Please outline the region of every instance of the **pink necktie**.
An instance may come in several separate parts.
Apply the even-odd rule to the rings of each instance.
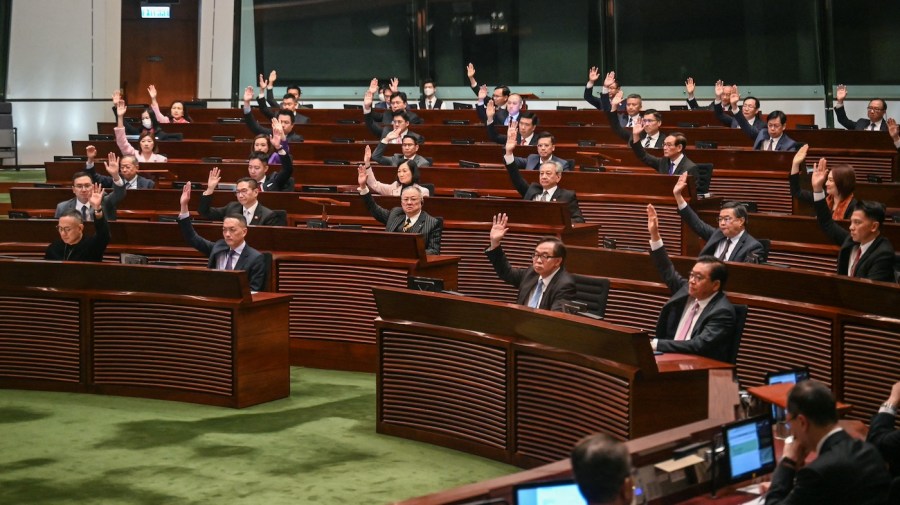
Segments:
[[[699,303],[695,301],[685,320],[683,321],[683,325],[680,329],[675,339],[682,341],[687,339],[687,334],[692,322],[696,316],[699,309]]]

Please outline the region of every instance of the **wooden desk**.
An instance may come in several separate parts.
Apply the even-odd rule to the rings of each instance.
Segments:
[[[241,408],[289,396],[288,333],[288,306],[291,296],[269,293],[250,294],[246,272],[86,263],[68,263],[21,260],[0,260],[0,311],[6,315],[0,322],[0,387],[135,396]]]
[[[788,396],[795,384],[793,383],[781,383],[777,384],[767,385],[747,388],[748,393],[766,403],[786,409],[787,405]],[[852,411],[853,406],[843,402],[837,401],[837,410],[839,414],[843,415]]]
[[[737,398],[731,365],[696,356],[674,355],[655,361],[645,332],[581,317],[458,296],[393,289],[374,289],[379,318],[376,324],[379,352],[378,389],[378,432],[438,444],[527,467],[565,457],[579,438],[600,430],[623,440],[641,436],[708,417],[723,417],[732,412]]]

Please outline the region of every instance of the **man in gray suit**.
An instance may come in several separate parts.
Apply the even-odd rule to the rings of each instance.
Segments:
[[[249,226],[286,226],[286,215],[277,213],[261,205],[258,201],[259,187],[257,181],[249,177],[240,178],[237,182],[235,190],[237,202],[231,202],[223,207],[211,207],[212,195],[221,179],[220,170],[216,167],[210,171],[207,188],[201,196],[198,212],[204,218],[214,220],[222,220],[231,215],[242,215]]]
[[[180,212],[178,218],[178,224],[185,240],[193,247],[208,257],[208,268],[223,270],[247,270],[251,291],[261,291],[265,289],[267,275],[265,258],[259,251],[247,245],[245,238],[248,232],[247,222],[241,214],[227,215],[223,222],[223,239],[213,242],[200,237],[193,228],[188,206],[190,199],[191,185],[188,181],[183,189],[180,199]]]
[[[139,175],[139,160],[133,156],[122,156],[119,162],[120,173],[123,179],[126,189],[155,189],[155,181]],[[104,188],[113,188],[113,179],[109,176],[96,173],[94,168],[97,150],[94,146],[90,145],[86,147],[86,153],[87,159],[85,169],[85,173],[89,174],[92,178],[94,183],[99,183]]]
[[[682,218],[706,243],[700,253],[701,256],[707,255],[716,257],[721,261],[750,262],[761,256],[764,247],[745,230],[749,215],[745,206],[734,202],[725,202],[719,212],[718,221],[718,228],[713,227],[702,221],[687,203],[683,196],[683,192],[687,185],[687,174],[683,173],[679,178],[673,190],[679,213]]]
[[[78,172],[73,175],[73,192],[76,197],[58,204],[55,213],[54,218],[58,219],[69,211],[76,211],[82,215],[84,221],[93,221],[93,215],[89,201],[93,191],[93,181],[91,175],[85,172]],[[109,153],[106,169],[112,181],[113,193],[103,196],[102,203],[103,213],[107,221],[114,221],[116,217],[116,206],[125,196],[126,188],[119,172],[119,160],[114,153]]]
[[[403,189],[401,195],[401,207],[395,207],[390,210],[382,208],[374,201],[366,183],[366,175],[364,170],[360,175],[358,180],[359,186],[358,190],[370,214],[377,220],[385,225],[385,231],[420,234],[424,236],[426,253],[434,255],[440,254],[441,237],[443,222],[422,210],[424,197],[417,186],[409,186]]]

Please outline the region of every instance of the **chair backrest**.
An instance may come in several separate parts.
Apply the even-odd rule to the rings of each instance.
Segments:
[[[271,252],[262,252],[264,260],[265,272],[265,279],[263,283],[263,291],[271,292],[275,292],[275,286],[271,285],[273,280],[275,276],[274,276],[272,271],[273,267],[273,256]]]
[[[419,182],[418,185],[426,189],[428,189],[430,197],[431,196],[436,196],[435,192],[436,190],[434,184],[427,183],[423,183]]]
[[[697,169],[698,176],[697,179],[697,186],[696,191],[698,195],[708,194],[713,173],[713,163],[697,163]]]
[[[729,362],[736,365],[737,358],[743,331],[748,313],[748,306],[741,304],[734,304],[736,318],[734,336]]]
[[[275,222],[272,226],[287,226],[288,222],[287,217],[287,212],[284,210],[278,209],[280,210],[273,210],[273,215],[277,216]]]
[[[587,305],[587,311],[601,318],[605,317],[605,313],[610,287],[610,283],[609,279],[605,278],[576,274],[572,274],[576,284],[576,300]]]

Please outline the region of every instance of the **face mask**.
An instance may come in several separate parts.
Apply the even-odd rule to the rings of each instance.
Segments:
[[[434,94],[434,90],[430,88],[427,88],[423,90],[424,95],[427,97],[432,97]]]
[[[142,119],[142,123],[141,121],[142,126],[146,129],[150,129],[152,126],[152,121],[149,119]]]

